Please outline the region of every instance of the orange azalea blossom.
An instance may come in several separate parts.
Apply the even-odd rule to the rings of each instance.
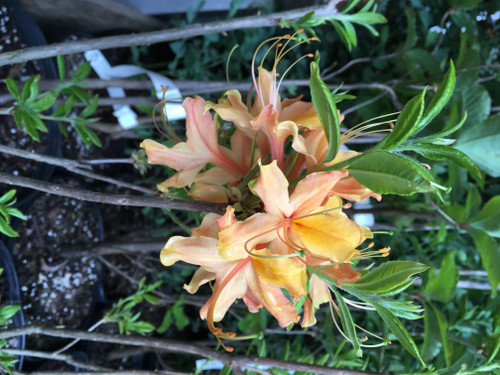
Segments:
[[[165,192],[171,187],[184,187],[192,184],[198,174],[209,162],[219,168],[217,172],[211,172],[204,178],[198,177],[202,185],[198,188],[198,194],[205,199],[218,202],[222,201],[219,189],[212,194],[214,198],[210,199],[212,186],[207,185],[236,182],[249,171],[249,151],[252,143],[236,132],[233,136],[232,143],[236,145],[234,152],[218,144],[217,125],[210,114],[204,110],[206,102],[201,97],[185,98],[183,105],[186,111],[186,142],[181,142],[170,148],[152,140],[147,139],[141,143],[141,147],[145,149],[148,157],[148,163],[165,165],[179,172],[158,186],[159,190]],[[213,175],[213,184],[209,176]],[[199,190],[209,190],[203,192]]]
[[[286,73],[277,82],[277,68],[280,61],[286,54],[304,42],[289,45],[297,40],[294,36],[287,36],[268,39],[257,48],[252,63],[252,69],[253,87],[257,94],[252,106],[252,92],[248,95],[246,104],[242,102],[241,94],[236,90],[230,90],[225,93],[226,99],[222,100],[217,104],[208,102],[207,107],[215,110],[223,120],[231,122],[247,136],[252,140],[256,136],[257,143],[262,155],[270,153],[273,160],[277,160],[278,166],[283,169],[284,165],[284,143],[288,136],[292,136],[292,148],[301,153],[305,152],[304,140],[299,133],[300,128],[315,129],[321,128],[321,124],[312,103],[301,101],[302,96],[292,99],[286,99],[282,101],[279,92],[281,81]],[[255,76],[255,59],[260,48],[269,42],[273,42],[257,70],[259,75]],[[262,65],[267,55],[276,48],[274,64],[271,71],[264,69]],[[312,55],[304,55],[303,57],[312,57]]]
[[[285,327],[298,321],[299,317],[293,304],[286,298],[281,289],[259,276],[258,271],[266,261],[252,257],[247,254],[238,259],[227,259],[221,256],[217,246],[217,235],[219,230],[223,230],[234,223],[234,211],[228,206],[228,213],[222,217],[214,214],[206,215],[200,227],[192,230],[192,237],[185,237],[175,236],[169,239],[161,253],[161,261],[165,266],[169,266],[180,260],[200,267],[195,273],[190,283],[183,287],[190,293],[196,293],[200,286],[215,279],[212,296],[205,304],[200,311],[201,318],[206,319],[210,330],[218,339],[234,339],[235,333],[231,332],[225,333],[213,323],[220,321],[235,300],[242,298],[251,312],[256,312],[264,306],[278,321],[281,326]],[[286,260],[280,264],[284,267],[276,270],[280,271],[274,278],[283,277],[294,278],[295,269],[287,270]],[[229,347],[224,347],[228,350],[233,350]]]

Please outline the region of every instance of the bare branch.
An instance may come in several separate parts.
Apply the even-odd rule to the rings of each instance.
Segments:
[[[36,326],[26,326],[28,327],[17,328],[0,332],[0,339],[6,339],[22,335],[39,334],[55,337],[73,339],[77,338],[88,341],[96,342],[121,344],[125,345],[145,347],[168,352],[189,354],[206,358],[212,358],[221,362],[230,367],[245,368],[252,368],[257,365],[288,370],[311,372],[315,374],[334,375],[365,375],[373,373],[363,371],[338,369],[289,361],[249,356],[234,355],[224,352],[220,352],[198,345],[178,341],[145,337],[138,337],[97,333],[89,333],[84,331],[66,330],[55,329]]]
[[[6,154],[36,161],[45,163],[59,167],[61,167],[71,172],[97,180],[113,184],[120,187],[126,188],[147,194],[155,195],[156,191],[151,189],[139,186],[115,179],[92,172],[84,169],[91,169],[91,167],[83,162],[67,159],[54,157],[22,150],[2,145],[0,145],[0,152]],[[92,164],[96,164],[94,161]]]
[[[168,198],[160,198],[139,196],[122,194],[109,194],[101,193],[80,189],[67,187],[35,179],[18,176],[14,176],[6,173],[0,173],[0,182],[9,185],[29,188],[47,193],[76,199],[85,201],[122,206],[151,207],[167,209],[177,209],[181,210],[202,212],[203,211],[223,214],[225,210],[225,205],[208,202],[196,201],[187,201]]]
[[[188,38],[209,34],[225,32],[236,30],[278,26],[282,20],[295,20],[314,10],[316,17],[323,17],[337,13],[336,5],[340,0],[330,1],[326,6],[318,6],[298,9],[266,15],[257,15],[207,23],[201,23],[178,28],[167,29],[158,31],[142,33],[121,35],[59,43],[13,51],[0,54],[0,66],[57,56],[79,53],[94,49],[104,50],[111,48],[148,45]]]

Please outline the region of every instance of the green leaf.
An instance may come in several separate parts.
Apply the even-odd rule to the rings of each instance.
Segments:
[[[500,195],[494,197],[488,201],[482,209],[470,222],[470,226],[476,229],[482,230],[488,234],[493,237],[500,238]]]
[[[339,308],[339,315],[341,320],[342,326],[346,334],[353,346],[357,357],[362,357],[362,351],[359,340],[356,333],[356,328],[353,320],[346,303],[340,293],[336,289],[332,288],[332,290],[336,297],[337,304]]]
[[[408,147],[404,147],[405,150],[410,150],[418,153],[428,159],[440,161],[450,161],[467,170],[478,179],[483,179],[480,171],[477,167],[467,155],[459,150],[444,146],[427,143],[420,143]]]
[[[450,66],[443,80],[439,86],[439,88],[433,97],[419,124],[419,129],[421,129],[431,122],[434,117],[439,114],[451,97],[455,84],[455,70],[454,66],[453,61],[450,60]]]
[[[65,79],[65,65],[64,56],[58,55],[57,58],[57,65],[59,78],[62,83]]]
[[[372,303],[380,317],[381,317],[389,329],[396,337],[404,348],[413,356],[419,360],[423,366],[426,366],[413,339],[399,319],[395,316],[388,310],[386,308],[375,302]]]
[[[51,92],[48,92],[39,100],[35,102],[30,105],[30,109],[36,112],[42,112],[50,108],[54,105],[56,100],[56,96]]]
[[[418,37],[416,31],[416,18],[415,14],[411,8],[405,6],[405,13],[407,22],[406,39],[403,47],[403,51],[407,51],[414,47],[418,40]]]
[[[468,228],[468,232],[472,235],[476,247],[480,254],[482,264],[487,273],[492,290],[492,298],[496,297],[497,289],[500,284],[500,247],[496,241],[483,231],[471,228]]]
[[[435,318],[433,309],[427,304],[425,304],[424,325],[424,340],[423,345],[421,350],[423,359],[426,361],[428,361],[437,356],[441,351],[441,347],[442,347],[440,331],[436,318]]]
[[[18,237],[19,235],[9,224],[3,217],[0,217],[0,232],[9,237]]]
[[[164,316],[164,317],[161,324],[160,325],[157,329],[157,333],[162,334],[166,332],[170,327],[172,322],[172,313],[171,309],[169,309]]]
[[[428,51],[424,49],[420,48],[416,48],[405,52],[404,56],[408,59],[413,69],[417,66],[420,66],[423,71],[432,76],[439,75],[441,71],[439,63],[433,55]]]
[[[29,101],[27,100],[33,101],[38,95],[38,81],[40,80],[40,76],[36,75],[27,80],[24,85],[23,88],[20,101],[23,103]]]
[[[27,112],[20,112],[20,116],[25,130],[32,139],[38,142],[39,140],[39,135],[37,129],[37,124],[34,119],[30,116],[29,116]]]
[[[80,116],[86,118],[92,115],[96,110],[98,106],[98,95],[95,95],[92,99],[89,105],[81,112]]]
[[[15,198],[16,190],[14,189],[12,189],[10,190],[2,196],[0,198],[0,205],[6,205]]]
[[[397,118],[394,128],[375,148],[390,149],[394,148],[403,142],[409,137],[415,133],[419,128],[420,121],[424,110],[425,100],[425,94],[426,90],[423,90],[420,94],[411,99],[405,106]]]
[[[313,104],[325,132],[328,143],[328,149],[322,162],[328,162],[334,159],[338,151],[340,144],[340,123],[336,106],[332,95],[325,83],[321,79],[318,64],[315,62],[311,62],[310,66],[311,72],[310,85],[311,95]]]
[[[474,127],[470,127],[461,132],[454,147],[465,153],[482,169],[493,177],[500,177],[500,146],[500,115],[496,115],[481,123],[474,124]]]
[[[442,343],[446,365],[449,368],[451,365],[451,344],[449,339],[448,330],[448,323],[443,315],[433,304],[429,303],[433,311],[438,325]]]
[[[9,78],[4,79],[4,83],[6,84],[7,88],[13,97],[18,101],[20,100],[21,96],[21,94],[19,88],[16,83],[12,78],[8,77]]]
[[[349,171],[350,175],[355,178],[358,182],[367,187],[376,193],[387,194],[410,195],[419,192],[432,192],[435,190],[428,177],[422,170],[417,167],[415,163],[402,156],[383,151],[374,151],[366,154],[350,164]]]
[[[455,264],[455,251],[450,251],[445,256],[441,264],[441,268],[437,276],[429,275],[429,280],[426,285],[424,293],[428,298],[444,302],[448,302],[453,296],[455,292],[459,277],[459,271]]]
[[[19,311],[21,307],[18,305],[8,305],[1,308],[0,309],[0,319],[4,319],[2,320],[7,321],[11,318]]]
[[[73,74],[71,78],[71,82],[75,84],[76,83],[78,83],[84,79],[87,78],[90,73],[91,69],[91,67],[90,62],[87,61],[78,67]]]
[[[411,261],[389,261],[382,264],[376,268],[363,275],[358,281],[350,285],[359,290],[370,293],[383,293],[388,292],[398,287],[407,282],[412,275],[426,271],[429,267],[423,264]]]

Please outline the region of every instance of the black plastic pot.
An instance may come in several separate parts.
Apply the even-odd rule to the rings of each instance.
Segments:
[[[7,8],[7,14],[12,18],[19,29],[18,32],[22,42],[28,46],[38,46],[47,44],[44,35],[38,26],[32,18],[16,0],[4,0],[1,4]],[[56,123],[50,121],[46,123],[48,131],[46,144],[37,152],[54,156],[59,155],[60,151],[61,136]],[[43,59],[35,62],[43,79],[57,79],[58,77],[56,65],[54,59]],[[30,190],[18,189],[17,198],[18,200],[17,207],[21,209],[27,209],[35,197],[40,193]],[[44,180],[48,180],[53,172],[55,167],[46,164],[39,164],[39,167],[34,174],[28,177]]]
[[[21,305],[21,294],[17,274],[13,260],[9,250],[1,240],[0,242],[0,260],[2,264],[2,268],[4,269],[3,276],[6,282],[8,296],[8,301],[10,305]],[[13,322],[15,327],[21,327],[25,325],[23,310],[21,309],[13,316]],[[15,345],[17,349],[24,349],[25,345],[25,336],[23,335],[17,337],[17,341]],[[23,362],[23,355],[18,358],[17,368],[22,370]],[[2,302],[4,302],[4,298],[2,298]]]

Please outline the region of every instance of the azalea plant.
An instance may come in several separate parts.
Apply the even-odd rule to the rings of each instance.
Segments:
[[[157,186],[166,196],[180,196],[181,191],[189,199],[219,203],[224,207],[223,213],[207,213],[199,227],[193,229],[190,237],[175,236],[170,238],[161,252],[161,262],[168,267],[181,260],[199,267],[185,288],[190,293],[196,293],[202,284],[211,283],[213,294],[200,311],[201,318],[206,320],[209,328],[226,350],[233,350],[221,340],[248,338],[216,326],[236,300],[241,299],[251,313],[264,308],[285,328],[299,323],[303,328],[316,324],[315,312],[323,304],[328,304],[333,321],[341,333],[354,347],[357,356],[362,356],[362,347],[386,346],[390,341],[371,332],[355,323],[348,308],[375,310],[406,350],[423,363],[416,344],[398,318],[419,319],[422,309],[411,302],[390,299],[414,283],[411,276],[426,270],[427,266],[413,261],[397,260],[388,261],[377,267],[373,258],[389,256],[389,247],[376,248],[372,240],[375,235],[385,236],[387,232],[377,233],[351,219],[347,214],[351,204],[371,197],[379,201],[387,194],[408,195],[424,192],[438,193],[448,188],[436,184],[426,165],[404,151],[409,151],[433,160],[450,160],[480,176],[476,167],[463,152],[447,147],[451,142],[447,137],[459,129],[466,117],[456,124],[451,122],[437,133],[421,132],[449,101],[455,82],[453,62],[439,87],[426,106],[426,89],[409,101],[399,113],[380,114],[369,121],[361,123],[341,134],[340,126],[344,118],[335,105],[350,96],[345,92],[330,91],[319,75],[319,54],[307,54],[284,69],[280,63],[289,52],[317,39],[304,37],[303,29],[294,34],[268,39],[257,48],[252,63],[252,86],[245,103],[237,90],[228,90],[216,104],[198,97],[185,99],[183,105],[187,113],[185,141],[175,133],[165,120],[170,146],[148,139],[142,142],[150,164],[165,165],[177,172]],[[280,89],[284,76],[297,63],[306,58],[314,59],[310,63],[310,83],[311,103],[301,97],[281,98]],[[348,150],[345,143],[359,136],[379,132],[388,134],[374,147],[363,152]],[[271,68],[264,68],[270,56],[274,57]],[[263,56],[257,67],[257,56]]]

